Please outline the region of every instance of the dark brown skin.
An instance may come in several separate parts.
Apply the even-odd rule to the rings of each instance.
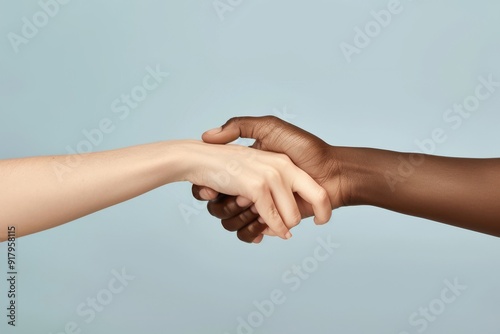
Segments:
[[[287,154],[295,164],[306,172],[328,192],[332,209],[343,206],[370,205],[451,225],[500,237],[500,159],[478,159],[456,158],[397,152],[367,148],[334,147],[329,145],[317,137],[297,127],[272,116],[264,117],[239,117],[231,119],[222,127],[222,131],[216,134],[203,134],[204,142],[219,144],[226,144],[240,137],[257,139],[252,147],[257,149]],[[216,193],[210,189],[193,185],[193,196],[200,200],[212,200],[207,204],[210,213],[221,220],[224,228],[230,231],[236,231],[239,239],[246,242],[260,242],[267,226],[257,221],[258,215],[252,212],[250,205],[240,198],[238,203],[245,204],[242,208],[236,202],[236,198]],[[313,215],[311,207],[296,195],[298,206],[303,218]]]

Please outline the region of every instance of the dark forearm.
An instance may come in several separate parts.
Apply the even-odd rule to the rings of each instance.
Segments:
[[[453,158],[387,151],[378,149],[333,147],[332,152],[339,165],[345,196],[345,205],[372,205],[406,214],[425,218],[500,237],[500,159],[473,159]]]

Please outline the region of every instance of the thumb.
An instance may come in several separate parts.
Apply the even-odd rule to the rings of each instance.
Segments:
[[[197,185],[193,185],[192,188],[192,193],[195,198],[200,201],[210,201],[216,199],[219,195],[219,193],[212,189],[207,187]]]
[[[201,136],[204,142],[215,144],[226,144],[240,138],[250,138],[255,139],[258,141],[264,138],[272,129],[273,122],[277,121],[276,117],[268,116],[262,117],[238,117],[232,118],[221,127],[207,131]]]

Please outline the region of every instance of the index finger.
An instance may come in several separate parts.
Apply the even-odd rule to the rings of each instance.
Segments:
[[[220,219],[228,219],[236,216],[240,214],[248,208],[248,206],[244,207],[240,207],[237,202],[236,197],[232,196],[223,195],[215,200],[208,203],[207,208],[210,214]]]

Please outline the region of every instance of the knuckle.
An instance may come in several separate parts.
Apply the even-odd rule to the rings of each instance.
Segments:
[[[291,220],[291,225],[289,226],[290,228],[293,227],[297,226],[300,222],[302,217],[299,211],[296,211],[292,217]]]
[[[222,206],[222,213],[225,218],[227,218],[231,217],[235,215],[235,213],[233,209],[230,205],[226,204]]]
[[[238,218],[243,222],[245,223],[249,223],[257,219],[258,217],[258,215],[253,213],[250,209],[248,209],[246,210],[240,214]]]
[[[324,188],[320,187],[317,194],[318,201],[325,204],[328,202],[329,202],[329,197],[327,192]]]
[[[260,234],[262,233],[262,232],[266,227],[265,225],[261,224],[258,222],[254,222],[248,225],[247,226],[247,233],[251,235],[252,236],[252,240]]]
[[[266,180],[267,180],[272,183],[273,182],[281,178],[281,174],[279,170],[274,168],[269,168],[264,171],[264,172]],[[267,183],[264,184],[267,186]]]
[[[324,188],[320,186],[318,189],[318,192],[316,196],[318,196],[318,199],[323,200],[327,199],[328,198],[328,194],[325,189],[326,188]]]
[[[263,179],[257,179],[256,181],[255,179],[252,185],[252,188],[255,189],[256,192],[261,194],[269,191],[269,188],[267,182]],[[255,203],[256,201],[256,199],[251,200]]]
[[[231,202],[223,201],[214,201],[212,202],[208,202],[207,207],[208,212],[213,216],[222,219],[230,218],[238,214],[239,212]]]
[[[229,119],[224,125],[224,127],[226,126],[230,126],[230,125],[239,123],[241,121],[241,117],[233,117]]]
[[[290,165],[293,165],[293,163],[289,156],[285,154],[279,154],[279,157],[282,162]]]
[[[276,170],[282,171],[287,169],[288,168],[292,168],[296,167],[291,160],[288,155],[281,153],[274,153],[272,159],[273,166],[274,166]]]
[[[264,116],[263,119],[265,121],[268,123],[273,124],[273,125],[279,123],[280,121],[281,120],[277,117],[273,115],[266,115],[268,116]]]
[[[280,219],[280,216],[278,211],[276,207],[273,206],[268,209],[268,213],[271,218],[272,219],[276,220]]]
[[[227,230],[233,232],[238,230],[244,228],[253,222],[258,218],[258,215],[253,213],[248,209],[236,216],[227,218],[221,220],[222,226]]]

